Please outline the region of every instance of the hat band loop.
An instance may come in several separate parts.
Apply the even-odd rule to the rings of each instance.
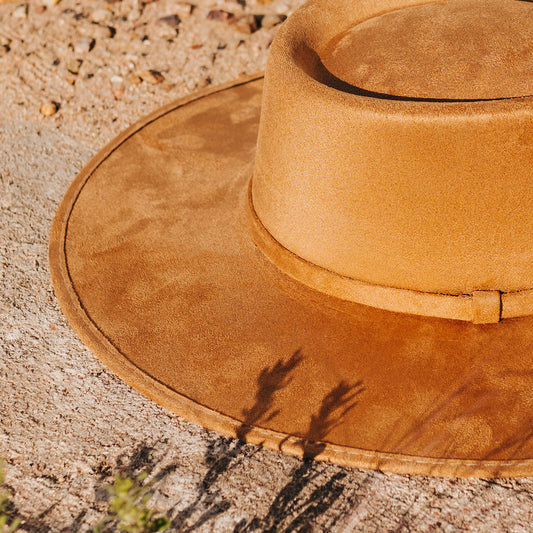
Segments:
[[[344,276],[307,261],[287,249],[274,238],[261,222],[253,205],[251,180],[248,195],[248,216],[253,239],[264,255],[280,270],[299,282],[321,292],[340,299],[391,311],[426,316],[467,321],[475,323],[496,323],[502,319],[533,315],[533,289],[506,293],[495,290],[485,290],[459,295],[422,292],[415,290],[376,285]]]

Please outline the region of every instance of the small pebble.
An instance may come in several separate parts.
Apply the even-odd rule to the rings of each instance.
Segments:
[[[261,22],[261,27],[266,29],[270,29],[275,26],[283,22],[284,22],[287,17],[286,15],[281,15],[277,14],[279,15],[266,15],[262,17]]]
[[[40,113],[45,116],[51,116],[57,113],[59,106],[56,102],[43,102],[40,107]]]
[[[37,5],[39,6],[35,6],[34,11],[36,14],[40,14],[44,13],[47,9],[46,6],[42,5]]]
[[[105,25],[96,24],[92,24],[93,28],[92,36],[96,39],[101,39],[112,38],[116,35],[116,30],[114,27]]]
[[[161,87],[164,91],[169,92],[174,89],[174,87],[177,85],[173,83],[168,83],[166,82],[162,84]]]
[[[3,46],[8,46],[10,45],[12,41],[11,39],[4,36],[0,35],[0,45]]]
[[[101,9],[96,9],[92,12],[90,17],[93,21],[98,23],[104,21],[108,19],[110,15],[110,11],[109,10],[100,8]]]
[[[139,84],[143,81],[142,80],[138,75],[131,75],[128,79],[128,81],[132,84]]]
[[[116,33],[116,29],[113,27],[96,23],[90,23],[88,24],[79,24],[77,28],[79,34],[86,37],[91,37],[95,39],[101,39],[112,38]]]
[[[10,47],[7,45],[0,45],[0,57],[2,57],[6,55],[10,50]]]
[[[115,98],[117,100],[121,99],[124,94],[125,91],[124,86],[124,81],[123,77],[118,75],[115,75],[111,77],[111,79],[112,91]]]
[[[242,12],[244,7],[246,4],[244,0],[222,0],[224,1],[219,0],[218,5],[217,3],[218,8],[232,12],[235,10],[240,11]]]
[[[83,62],[83,60],[79,59],[71,59],[67,61],[65,65],[67,70],[71,73],[75,75],[79,74],[80,69]]]
[[[184,19],[190,17],[193,12],[194,6],[191,4],[184,2],[179,2],[173,5],[173,9],[175,10],[177,15],[182,19]]]
[[[141,16],[141,12],[136,8],[134,8],[128,13],[127,18],[129,22],[133,22],[137,21],[140,17]]]
[[[283,3],[279,3],[276,8],[276,12],[279,14],[285,14],[289,11],[290,7],[287,4]]]
[[[179,31],[175,29],[170,27],[158,27],[156,31],[157,36],[163,39],[171,40],[177,37]]]
[[[195,85],[195,90],[200,90],[205,88],[211,84],[211,78],[207,77],[198,81]]]
[[[239,32],[249,34],[253,33],[259,29],[259,24],[258,26],[257,18],[253,15],[247,15],[237,19],[235,23],[235,27]]]
[[[79,35],[92,37],[94,30],[94,26],[96,26],[96,24],[85,24],[81,23],[76,25],[76,28],[79,34]]]
[[[57,5],[59,2],[59,0],[41,0],[43,5],[44,5],[49,8],[49,7],[53,7]]]
[[[178,28],[180,21],[179,17],[176,15],[171,15],[159,18],[155,21],[154,26],[154,31],[157,36],[161,38],[170,39],[174,39],[178,34]]]
[[[78,54],[81,54],[86,53],[90,51],[94,48],[95,43],[95,39],[91,37],[83,37],[77,41],[74,47],[74,51]]]
[[[19,4],[12,14],[14,18],[17,18],[22,19],[27,18],[28,12],[28,4]]]
[[[178,15],[176,14],[172,14],[160,18],[157,20],[158,24],[164,24],[171,27],[172,28],[178,28],[178,27],[180,23],[180,19]]]
[[[138,73],[137,75],[144,81],[150,84],[158,84],[164,81],[164,77],[159,71],[153,70],[147,70]]]
[[[218,9],[216,10],[212,10],[208,12],[207,18],[208,20],[221,21],[226,22],[232,20],[236,16],[232,13],[228,11]]]
[[[157,0],[138,0],[138,8],[141,10],[143,10],[145,7],[147,5]]]

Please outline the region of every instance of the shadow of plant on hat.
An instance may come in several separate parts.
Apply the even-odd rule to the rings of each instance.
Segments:
[[[525,448],[531,445],[533,438],[533,429],[528,432],[517,432],[496,446],[486,455],[485,459],[489,460],[500,455],[503,450],[511,459],[520,456]],[[533,428],[533,417],[529,416],[528,418],[527,427]],[[504,475],[502,471],[498,472],[497,470],[495,477],[503,477]]]
[[[286,531],[293,530],[300,524],[308,524],[327,509],[340,495],[345,488],[339,482],[347,475],[339,471],[318,487],[301,502],[299,496],[311,483],[319,477],[320,472],[315,472],[312,459],[324,450],[325,444],[321,443],[327,436],[331,429],[341,422],[342,416],[357,405],[355,399],[363,390],[361,383],[352,384],[342,381],[324,397],[317,413],[312,415],[307,432],[300,441],[305,461],[292,472],[290,480],[277,495],[266,515],[262,517],[256,517],[248,522],[244,520],[236,525],[234,532],[278,530],[280,520],[287,520]],[[290,384],[292,371],[301,363],[304,357],[299,349],[293,355],[285,360],[281,359],[270,367],[263,369],[258,378],[255,401],[252,407],[243,411],[244,422],[237,430],[237,435],[240,440],[245,440],[247,432],[255,425],[268,422],[280,412],[275,409],[275,394]],[[197,522],[188,529],[183,529],[186,520],[191,516],[209,488],[238,458],[243,451],[241,442],[231,447],[222,442],[225,452],[222,456],[212,467],[202,482],[203,490],[198,496],[197,500],[179,513],[172,522],[172,526],[188,531],[198,527],[203,522]],[[206,520],[225,510],[225,502],[217,502],[216,508],[203,515],[202,519]]]
[[[351,385],[343,380],[323,397],[318,413],[311,415],[308,429],[300,442],[304,457],[313,458],[322,452],[326,446],[323,442],[332,429],[336,427],[347,413],[358,403],[354,401],[357,395],[364,391],[361,381]],[[280,414],[280,410],[275,408],[275,393],[289,385],[291,380],[290,373],[302,362],[303,356],[299,349],[286,361],[279,360],[271,367],[263,369],[257,379],[257,388],[254,405],[249,409],[243,409],[243,422],[236,432],[238,439],[245,441],[248,433],[255,426],[267,423]],[[278,448],[283,449],[283,440]]]
[[[325,440],[331,431],[341,423],[345,415],[357,405],[356,397],[365,391],[361,381],[351,384],[343,380],[328,393],[323,399],[318,413],[312,415],[308,430],[304,438],[301,442],[304,457],[313,459],[323,452],[326,447]],[[279,448],[283,449],[282,444]]]
[[[290,383],[290,374],[302,360],[303,357],[299,349],[287,361],[279,360],[271,367],[268,367],[262,370],[257,379],[257,388],[254,405],[248,409],[243,409],[243,421],[241,426],[237,430],[237,437],[241,440],[245,441],[247,434],[255,425],[268,422],[279,414],[279,410],[275,410],[273,406],[275,400],[274,396],[276,392],[285,387]]]
[[[533,56],[533,5],[516,0],[327,0],[313,0],[289,17],[273,42],[265,76],[250,76],[173,103],[137,123],[104,148],[77,177],[58,208],[50,239],[50,264],[55,290],[65,314],[84,342],[115,372],[139,390],[176,413],[221,433],[299,456],[402,473],[471,476],[520,476],[533,474],[533,444],[531,440],[533,328],[533,188],[533,80],[528,73]]]

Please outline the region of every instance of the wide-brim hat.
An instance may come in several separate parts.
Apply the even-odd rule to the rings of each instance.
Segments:
[[[533,474],[533,101],[533,4],[517,0],[314,0],[289,17],[272,45],[266,76],[251,76],[174,102],[133,125],[101,151],[78,175],[59,206],[50,239],[50,264],[55,290],[65,315],[85,343],[121,378],[166,408],[216,431],[284,452],[349,465],[406,473],[472,476],[517,476]]]

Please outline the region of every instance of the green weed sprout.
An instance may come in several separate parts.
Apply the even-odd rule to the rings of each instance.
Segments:
[[[0,533],[14,533],[17,529],[20,521],[19,519],[15,519],[10,523],[8,523],[8,517],[6,513],[7,506],[9,502],[9,496],[7,492],[2,488],[4,484],[5,480],[5,475],[3,469],[3,463],[4,462],[0,461]]]
[[[134,479],[117,477],[112,485],[107,485],[106,489],[111,497],[108,515],[98,525],[95,529],[95,533],[100,533],[107,524],[114,523],[119,531],[131,533],[145,533],[163,531],[170,527],[170,520],[165,516],[154,517],[154,511],[147,507],[147,503],[151,499],[150,484],[142,485],[142,481],[147,477],[147,473],[142,473]]]

